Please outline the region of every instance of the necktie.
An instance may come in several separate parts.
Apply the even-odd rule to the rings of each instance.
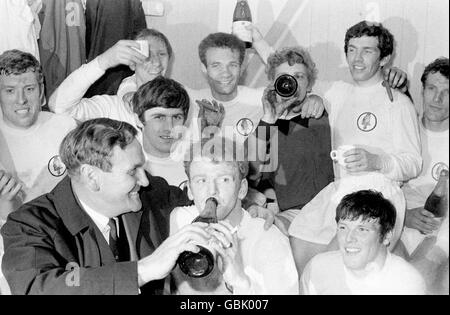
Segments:
[[[128,242],[124,225],[123,224],[123,220],[119,217],[117,221],[112,218],[110,219],[108,224],[110,227],[109,245],[116,260],[117,261],[127,261],[130,259],[129,248]]]
[[[109,227],[110,227],[109,244],[110,247],[114,256],[117,261],[119,260],[119,256],[118,239],[117,228],[116,221],[112,218],[111,218],[108,223]]]

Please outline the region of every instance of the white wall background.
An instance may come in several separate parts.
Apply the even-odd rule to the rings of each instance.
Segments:
[[[349,78],[343,51],[344,36],[347,29],[352,25],[364,19],[381,22],[393,33],[397,41],[396,54],[393,64],[406,70],[411,80],[411,91],[415,100],[420,100],[420,75],[425,65],[440,56],[449,56],[449,0],[249,0],[254,22],[270,44],[276,48],[293,45],[300,45],[309,49],[319,69],[319,79],[332,80]],[[207,87],[200,71],[197,49],[198,43],[209,33],[219,31],[230,32],[235,0],[160,0],[165,6],[164,16],[160,17],[148,16],[147,20],[149,27],[154,27],[166,34],[174,47],[175,58],[171,74],[173,78],[192,88]],[[244,83],[253,86],[266,85],[264,69],[258,57],[250,50]]]

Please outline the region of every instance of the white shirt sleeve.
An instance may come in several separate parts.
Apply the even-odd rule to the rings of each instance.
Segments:
[[[96,96],[92,98],[83,98],[83,96],[92,84],[98,80],[105,72],[105,71],[101,69],[98,62],[98,57],[87,64],[83,65],[68,76],[54,92],[51,96],[49,102],[49,107],[54,113],[67,114],[78,120],[83,121],[92,118],[106,116],[102,114],[108,109],[104,109],[106,102],[96,102],[96,99],[103,96]]]
[[[407,97],[398,93],[399,100],[392,107],[391,123],[395,130],[392,140],[397,151],[395,153],[387,154],[381,156],[382,164],[381,172],[394,181],[405,181],[417,177],[420,173],[422,165],[421,148],[417,115],[413,106]]]
[[[312,266],[311,261],[310,261],[305,268],[302,274],[300,281],[300,294],[303,295],[317,295],[313,282],[311,280]]]
[[[275,234],[273,233],[264,233],[264,236],[254,245],[253,253],[257,257],[258,265],[246,266],[244,271],[250,279],[251,285],[251,293],[237,292],[233,294],[268,294],[297,295],[299,290],[298,281],[298,275],[288,239],[280,233]]]
[[[267,64],[268,58],[271,54],[275,52],[275,51],[264,39],[256,42],[253,42],[253,46],[256,51],[264,64],[265,65]]]

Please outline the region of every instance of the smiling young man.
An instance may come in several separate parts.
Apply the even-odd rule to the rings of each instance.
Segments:
[[[176,150],[175,146],[177,141],[184,135],[184,124],[189,111],[190,103],[189,97],[185,89],[176,81],[160,76],[141,86],[133,96],[132,101],[133,110],[138,116],[143,125],[143,146],[147,161],[145,167],[146,171],[153,175],[162,177],[170,184],[178,187],[187,180],[182,159],[177,159],[172,153]]]
[[[165,208],[170,209],[178,205],[174,190],[151,186],[144,168],[145,160],[141,145],[136,139],[137,131],[127,123],[104,118],[85,121],[65,137],[60,149],[63,162],[67,167],[69,175],[50,192],[26,204],[11,214],[1,230],[5,245],[2,269],[14,294],[137,294],[141,291],[154,294],[161,293],[163,283],[157,280],[165,278],[173,268],[180,253],[186,250],[197,252],[198,248],[191,243],[205,244],[210,237],[204,230],[205,224],[192,224],[160,243],[155,242],[155,232],[150,225],[157,229],[157,224],[148,218]],[[159,191],[152,197],[148,196],[152,189]]]
[[[175,233],[182,228],[189,225],[200,213],[205,208],[206,200],[212,197],[218,201],[217,210],[217,218],[220,223],[210,224],[209,230],[216,239],[212,246],[217,252],[214,269],[208,277],[196,279],[191,278],[182,273],[178,266],[174,272],[177,294],[298,294],[298,278],[288,240],[275,226],[271,226],[267,231],[264,227],[264,220],[257,218],[251,218],[247,211],[242,208],[242,199],[246,196],[248,186],[246,178],[248,170],[248,163],[245,158],[245,154],[236,143],[220,136],[210,140],[205,140],[200,144],[193,144],[185,163],[186,171],[189,178],[188,193],[195,205],[188,207],[181,207],[174,209],[170,216],[170,234]]]
[[[363,21],[348,29],[345,36],[344,48],[350,73],[353,79],[352,83],[340,81],[334,83],[324,96],[331,129],[332,150],[348,144],[354,148],[345,151],[343,165],[335,163],[335,181],[331,183],[320,192],[302,210],[292,223],[290,227],[291,242],[298,269],[300,274],[309,259],[319,252],[336,247],[333,217],[337,205],[343,196],[355,191],[366,189],[373,189],[380,192],[393,203],[397,211],[397,221],[394,228],[390,249],[394,247],[402,232],[405,208],[404,196],[400,188],[401,183],[415,177],[420,173],[422,161],[420,151],[420,141],[416,111],[409,98],[397,90],[392,90],[393,100],[391,101],[384,85],[383,69],[389,62],[392,56],[394,47],[394,37],[382,24]]]
[[[403,259],[390,253],[387,248],[391,240],[396,215],[396,211],[393,205],[379,193],[368,190],[363,190],[345,196],[336,208],[337,238],[339,250],[316,255],[306,266],[301,279],[301,293],[307,295],[420,295],[425,294],[425,287],[424,282],[419,273]]]
[[[0,203],[5,202],[4,198],[8,198],[10,202],[14,202],[13,208],[53,189],[56,184],[65,176],[65,167],[61,164],[58,151],[61,141],[68,132],[75,127],[75,121],[69,117],[41,111],[44,88],[43,76],[40,64],[31,54],[16,50],[9,50],[0,55],[0,157],[0,170],[7,174],[1,178],[0,187],[3,191],[3,182],[6,178],[13,179],[8,181],[9,185],[16,184],[21,186],[20,191],[10,187],[6,187],[10,192],[15,191],[15,196],[6,196],[6,189],[0,197]]]

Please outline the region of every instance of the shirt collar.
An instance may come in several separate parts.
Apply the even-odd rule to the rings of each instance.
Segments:
[[[94,210],[88,206],[80,200],[79,201],[82,207],[85,211],[102,233],[106,233],[105,232],[109,233],[110,228],[108,224],[109,222],[109,218]]]

